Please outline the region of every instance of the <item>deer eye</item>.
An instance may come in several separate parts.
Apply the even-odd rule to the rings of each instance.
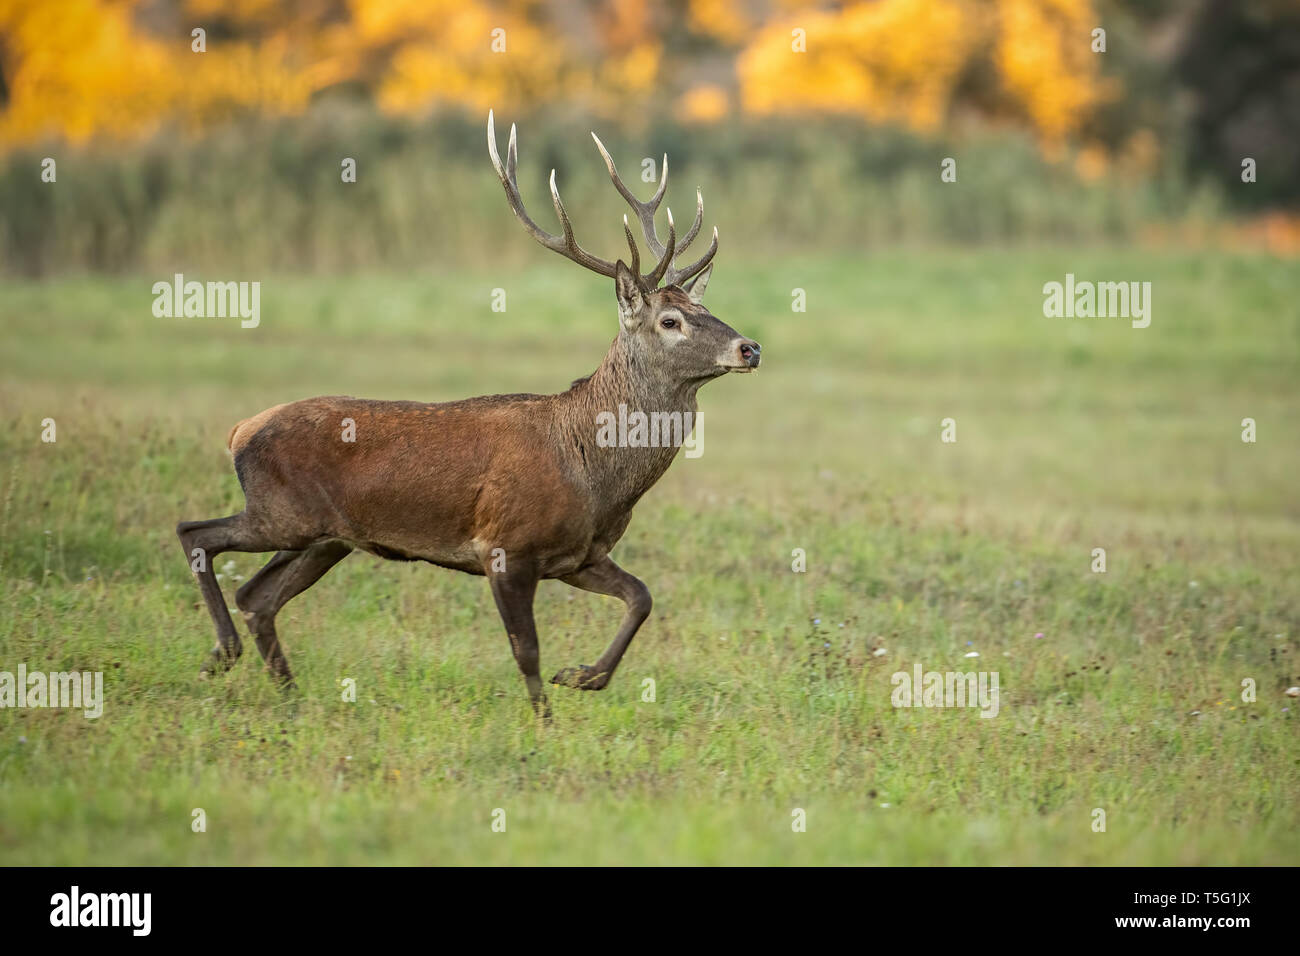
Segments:
[[[661,326],[666,329],[671,329],[677,326],[677,321],[672,318],[664,318],[661,322]]]

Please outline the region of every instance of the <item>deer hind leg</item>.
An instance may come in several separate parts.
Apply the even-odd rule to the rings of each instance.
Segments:
[[[214,571],[215,559],[224,552],[270,550],[261,546],[245,512],[230,517],[179,523],[176,531],[187,560],[198,582],[203,599],[217,632],[218,643],[202,669],[203,673],[228,670],[242,653],[242,645],[231,618]]]
[[[293,678],[277,636],[274,620],[276,615],[287,602],[310,587],[354,549],[342,541],[327,541],[296,551],[280,551],[236,592],[236,604],[242,613],[269,672],[276,681],[286,686],[292,686]]]
[[[565,668],[552,677],[551,683],[583,690],[601,690],[607,685],[635,634],[650,614],[652,603],[650,592],[644,583],[621,568],[607,556],[601,562],[561,579],[566,583],[581,589],[622,599],[626,606],[626,613],[615,638],[594,665]]]
[[[533,612],[533,605],[538,580],[536,574],[530,570],[516,570],[488,573],[492,592],[509,639],[516,662],[523,676],[534,711],[548,720],[551,714],[540,676],[540,656]]]
[[[217,632],[218,643],[200,673],[228,670],[242,653],[242,645],[231,618],[213,569],[217,556],[228,551],[247,552],[273,551],[283,547],[302,547],[306,544],[271,539],[245,511],[229,517],[179,523],[176,529],[182,548],[199,584],[201,593]]]

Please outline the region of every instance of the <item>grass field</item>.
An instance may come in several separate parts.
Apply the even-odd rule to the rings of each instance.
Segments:
[[[764,344],[761,375],[722,379],[703,390],[705,454],[678,462],[641,503],[614,557],[650,585],[657,605],[608,690],[594,695],[553,688],[554,723],[535,723],[484,579],[355,554],[279,615],[280,630],[300,691],[285,699],[269,683],[248,637],[244,660],[224,679],[196,679],[215,636],[173,532],[176,521],[228,514],[243,506],[224,443],[231,424],[273,403],[323,393],[436,400],[497,391],[557,391],[596,366],[616,328],[610,287],[538,251],[529,270],[262,279],[262,321],[153,318],[150,277],[5,281],[0,296],[0,489],[0,670],[103,670],[106,702],[100,719],[52,709],[0,710],[0,863],[318,863],[1295,864],[1300,846],[1300,754],[1296,722],[1300,617],[1300,271],[1294,263],[1244,255],[1053,248],[920,251],[742,264],[724,254],[708,298],[716,315]],[[536,605],[545,674],[594,659],[615,632],[620,604],[546,581]],[[1120,319],[1044,319],[1042,285],[1065,277],[1152,281],[1153,323],[1141,331]],[[995,720],[972,709],[894,709],[890,674],[924,669],[998,671],[1002,698]],[[222,556],[227,601],[261,556]],[[956,419],[957,442],[940,442],[940,421]],[[507,312],[489,310],[494,287],[507,289]],[[793,288],[806,289],[808,312],[791,313]],[[1241,442],[1244,417],[1257,420],[1258,442]],[[807,573],[791,572],[794,548],[807,551]],[[1107,573],[1090,571],[1096,547],[1106,548]],[[45,417],[57,421],[57,442],[40,441]],[[793,809],[806,810],[807,832],[792,832]],[[343,701],[342,679],[356,679],[357,702]],[[193,809],[206,811],[206,832],[191,831]],[[1257,701],[1242,701],[1244,678],[1256,681]]]

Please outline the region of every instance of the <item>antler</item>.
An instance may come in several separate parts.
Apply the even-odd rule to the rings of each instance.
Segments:
[[[584,251],[576,242],[570,221],[559,195],[555,179],[555,169],[551,171],[550,186],[553,202],[563,230],[563,236],[552,235],[541,229],[526,212],[516,181],[517,153],[515,124],[511,126],[506,163],[503,168],[497,149],[493,114],[490,110],[487,129],[490,158],[504,188],[512,211],[532,237],[544,246],[605,277],[615,277],[616,264]]]
[[[646,289],[655,289],[661,280],[670,285],[679,283],[696,274],[708,264],[717,250],[717,231],[715,227],[710,248],[700,260],[681,270],[672,265],[676,254],[685,249],[698,233],[702,221],[703,200],[697,189],[697,215],[682,244],[677,245],[675,227],[670,209],[666,209],[669,227],[668,244],[660,243],[655,227],[654,216],[666,190],[667,157],[664,158],[660,185],[652,199],[645,203],[638,202],[618,176],[614,163],[596,135],[591,133],[606,163],[615,187],[632,207],[640,222],[647,244],[659,261],[649,274],[640,274],[640,255],[626,216],[623,224],[632,259],[631,268]],[[516,128],[511,125],[506,164],[502,165],[497,149],[493,114],[490,110],[488,120],[488,142],[490,156],[513,212],[531,236],[542,245],[603,276],[615,277],[616,264],[587,252],[577,244],[569,218],[560,198],[553,168],[549,182],[553,204],[562,227],[562,235],[553,235],[540,228],[526,212],[518,188],[516,176],[517,159]]]
[[[663,156],[659,186],[653,196],[646,202],[638,201],[621,179],[612,158],[594,131],[592,137],[605,162],[613,185],[635,212],[641,223],[647,244],[654,255],[661,257],[660,266],[668,266],[662,274],[656,270],[653,286],[662,278],[666,285],[678,284],[701,271],[711,261],[717,250],[718,236],[715,226],[710,246],[704,255],[693,264],[679,269],[674,264],[676,256],[684,252],[698,234],[702,223],[703,211],[702,193],[697,189],[697,209],[694,222],[680,243],[674,248],[675,234],[671,212],[667,210],[670,231],[667,247],[658,240],[654,217],[666,191],[668,174],[667,154]]]

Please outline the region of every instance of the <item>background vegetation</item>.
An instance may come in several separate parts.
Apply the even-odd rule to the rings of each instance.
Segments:
[[[1299,54],[1300,8],[1283,0],[1111,3],[1088,0],[875,0],[858,3],[621,0],[595,5],[533,0],[315,0],[288,5],[257,0],[75,0],[57,5],[0,0],[0,270],[36,275],[73,270],[164,272],[251,268],[302,271],[478,263],[521,248],[501,239],[498,187],[487,169],[483,129],[488,108],[521,128],[520,186],[541,214],[549,214],[545,182],[552,167],[590,242],[613,253],[622,212],[586,133],[596,128],[634,181],[644,159],[671,153],[678,218],[689,214],[698,185],[733,254],[862,248],[900,242],[1169,241],[1300,252]],[[46,156],[59,163],[57,189],[37,179]],[[939,182],[944,157],[957,160],[957,184]],[[343,157],[357,162],[357,183],[340,182]],[[1256,160],[1257,182],[1241,182],[1242,158]],[[192,51],[194,28],[205,29],[205,53]],[[1096,28],[1106,29],[1106,52],[1092,52]],[[493,52],[493,29],[504,29],[504,52]]]

